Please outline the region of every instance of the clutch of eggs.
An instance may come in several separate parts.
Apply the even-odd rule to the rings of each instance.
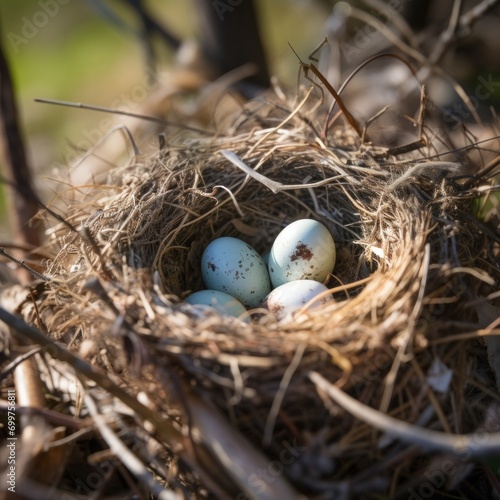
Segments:
[[[220,314],[228,314],[239,317],[246,313],[246,308],[257,308],[265,301],[268,308],[281,320],[306,304],[314,297],[328,289],[321,283],[332,271],[335,264],[336,253],[334,241],[329,231],[323,224],[311,219],[303,219],[294,222],[285,227],[276,238],[270,251],[263,259],[256,250],[244,241],[231,237],[218,238],[209,243],[202,256],[201,263],[202,278],[207,289],[193,294],[185,300],[190,304],[214,307]],[[315,302],[311,308],[333,300],[331,295],[323,294],[322,298]]]

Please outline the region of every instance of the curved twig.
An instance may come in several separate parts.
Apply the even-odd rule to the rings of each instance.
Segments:
[[[359,402],[337,387],[332,384],[317,372],[310,372],[309,377],[319,390],[325,393],[336,403],[355,417],[369,425],[403,441],[417,446],[426,451],[437,451],[452,454],[458,454],[468,459],[498,454],[500,450],[500,432],[489,433],[485,439],[485,430],[480,430],[476,433],[457,435],[448,434],[423,428],[397,419]]]

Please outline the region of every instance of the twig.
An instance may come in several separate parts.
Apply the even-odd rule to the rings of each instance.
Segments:
[[[490,433],[486,441],[483,431],[477,434],[462,434],[452,435],[419,427],[397,419],[357,401],[346,393],[326,380],[323,376],[316,372],[310,372],[309,377],[319,390],[326,394],[336,403],[355,417],[369,425],[403,441],[417,446],[426,451],[438,451],[454,455],[459,454],[464,457],[471,458],[485,457],[498,454],[500,450],[500,432]]]
[[[464,183],[463,187],[466,189],[471,188],[475,184],[481,181],[491,172],[497,167],[500,166],[500,155],[499,155],[488,163],[485,167],[480,170]]]
[[[0,119],[1,137],[4,141],[6,176],[9,181],[14,184],[21,196],[11,196],[13,223],[12,225],[20,244],[38,247],[40,243],[38,230],[27,223],[38,214],[37,198],[33,187],[32,176],[26,156],[24,144],[18,120],[18,113],[15,94],[7,61],[0,42]]]
[[[3,256],[19,265],[22,268],[26,270],[30,273],[36,278],[40,279],[47,282],[50,281],[50,278],[36,271],[29,266],[22,260],[20,260],[6,252],[4,248],[0,246],[0,255]]]
[[[391,4],[387,3],[382,0],[363,0],[363,4],[364,3],[373,8],[378,9],[379,12],[382,12],[386,10],[389,10],[391,16],[390,21],[400,32],[404,36],[405,36],[411,45],[416,48],[418,47],[418,40],[414,33],[412,29],[406,20],[396,9],[392,8]]]
[[[226,150],[222,150],[221,154],[233,164],[245,173],[259,182],[268,188],[274,193],[291,190],[312,188],[322,186],[332,182],[332,179],[326,179],[312,183],[285,185],[277,181],[274,181],[261,174],[244,163],[236,154],[231,151]]]
[[[99,372],[88,363],[68,350],[61,344],[54,342],[38,330],[0,306],[0,320],[4,322],[32,342],[41,346],[55,359],[68,363],[78,373],[84,377],[94,382],[128,406],[144,419],[149,421],[156,425],[157,431],[159,435],[173,446],[178,446],[182,447],[183,438],[177,430],[171,424],[158,414],[139,402],[136,398],[125,391],[109,379],[105,373]]]
[[[490,10],[498,4],[500,3],[500,0],[484,0],[473,7],[467,12],[462,15],[459,20],[458,24],[461,30],[464,31],[463,36],[467,36],[468,32],[472,26],[474,24]]]
[[[425,66],[428,61],[426,56],[404,42],[397,35],[381,22],[362,10],[357,8],[351,8],[349,15],[362,21],[370,25],[376,29],[392,43],[398,48],[411,57],[420,63]],[[446,79],[453,87],[458,96],[462,99],[471,115],[477,123],[481,123],[480,118],[470,98],[463,88],[457,83],[438,65],[434,65],[432,69],[438,75]],[[418,80],[423,80],[420,76]]]
[[[442,32],[439,40],[435,45],[434,51],[429,56],[427,64],[427,69],[431,68],[439,62],[449,47],[457,40],[456,36],[456,32],[460,17],[460,13],[462,6],[462,0],[455,0],[452,9],[447,29]]]
[[[157,482],[145,466],[129,449],[118,437],[114,431],[108,426],[104,418],[98,411],[96,404],[89,394],[84,394],[85,403],[94,422],[102,437],[116,456],[137,479],[140,482],[146,485],[153,495],[162,500],[179,500],[183,497],[172,491],[167,490]]]
[[[195,132],[209,136],[213,136],[213,132],[208,131],[180,123],[162,119],[157,117],[124,111],[116,108],[109,108],[105,107],[72,102],[51,99],[37,98],[33,101],[40,103],[57,105],[82,109],[107,113],[127,116],[157,123],[162,125],[176,127],[178,128]]]
[[[344,81],[339,89],[338,93],[340,96],[351,80],[364,68],[371,63],[382,58],[388,58],[395,59],[403,63],[415,78],[418,84],[420,84],[416,76],[416,72],[408,62],[403,57],[398,54],[388,53],[384,53],[380,54],[377,54],[360,63],[349,75]],[[325,137],[329,129],[333,124],[337,116],[330,118],[337,101],[333,101],[326,116],[322,132],[322,137]]]
[[[45,408],[41,408],[22,406],[16,406],[16,413],[20,415],[38,416],[43,417],[43,419],[55,425],[67,427],[67,428],[80,430],[83,429],[88,429],[88,427],[91,422],[86,422],[83,420],[76,420],[73,416],[61,414],[62,413]],[[10,405],[9,401],[0,400],[0,411],[7,412]],[[53,446],[53,443],[47,443],[48,447]]]
[[[362,135],[362,130],[356,119],[353,116],[348,110],[339,94],[320,71],[312,62],[308,64],[302,61],[291,45],[290,47],[298,59],[302,68],[303,68],[305,77],[308,78],[308,71],[311,71],[321,82],[328,91],[333,97],[346,118],[349,124],[356,132],[361,139]],[[318,51],[324,43],[328,43],[326,37],[322,44],[316,48],[314,52]],[[311,53],[310,60],[313,60]]]
[[[32,349],[28,352],[22,355],[18,356],[4,368],[0,374],[0,381],[3,380],[11,374],[19,364],[27,360],[40,351],[40,347],[35,347],[37,348]]]
[[[268,415],[265,426],[263,438],[263,446],[266,447],[270,446],[272,439],[275,422],[287,390],[293,376],[301,361],[306,348],[306,344],[300,344],[296,350],[293,358],[283,375]]]
[[[264,500],[284,499],[291,500],[304,500],[304,497],[296,492],[283,475],[274,476],[273,481],[269,481],[259,472],[267,469],[270,461],[259,451],[239,432],[230,426],[227,421],[208,401],[204,401],[191,390],[185,394],[186,404],[189,412],[193,436],[199,436],[199,441],[205,446],[224,468],[229,477],[240,486],[246,497]]]

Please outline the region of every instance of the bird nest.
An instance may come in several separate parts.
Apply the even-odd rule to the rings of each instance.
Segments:
[[[483,180],[479,177],[465,186],[458,176],[461,165],[432,157],[432,147],[396,155],[361,139],[346,124],[324,135],[318,132],[321,110],[305,96],[300,105],[278,104],[276,99],[251,101],[223,132],[212,136],[193,132],[177,137],[156,153],[110,173],[107,184],[94,187],[68,208],[64,223],[54,225],[48,248],[58,250],[57,256],[46,264],[45,281],[17,306],[26,323],[10,325],[44,346],[38,361],[52,414],[72,416],[60,445],[68,449],[57,487],[62,492],[154,496],[161,498],[202,497],[238,498],[346,498],[370,495],[427,497],[428,490],[472,492],[488,466],[473,464],[499,447],[497,412],[499,396],[482,337],[499,331],[481,312],[482,299],[498,297],[498,236],[471,216],[471,204]],[[329,228],[337,246],[337,264],[327,283],[336,300],[311,310],[306,307],[284,322],[262,308],[251,311],[249,322],[192,307],[182,299],[203,287],[200,266],[202,251],[217,236],[239,237],[263,254],[286,225],[301,218],[314,218]],[[104,480],[97,486],[86,481],[92,472]],[[74,464],[85,464],[85,474],[74,471]]]

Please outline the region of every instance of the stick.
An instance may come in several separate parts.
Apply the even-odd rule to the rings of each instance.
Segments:
[[[479,429],[477,434],[454,435],[427,429],[399,420],[359,402],[340,389],[329,382],[317,372],[311,372],[308,378],[316,385],[317,389],[325,393],[342,408],[358,419],[369,425],[403,441],[418,446],[425,451],[439,451],[453,455],[458,454],[466,459],[498,455],[500,448],[500,432],[489,433],[486,440],[484,434],[484,430]]]
[[[136,478],[140,482],[148,487],[149,491],[161,500],[181,500],[181,495],[166,489],[156,481],[153,475],[147,469],[144,465],[129,449],[119,438],[114,431],[110,428],[102,414],[99,413],[95,402],[87,393],[84,397],[85,403],[94,422],[102,437],[115,455]]]
[[[5,158],[5,177],[13,183],[21,196],[11,196],[10,202],[12,206],[12,228],[15,233],[15,238],[20,244],[37,247],[41,244],[37,229],[27,224],[38,213],[37,198],[33,187],[32,176],[26,156],[24,144],[19,125],[17,105],[11,75],[1,42],[0,42],[0,128],[1,138],[4,142]],[[29,281],[29,277],[24,276],[24,281]]]

